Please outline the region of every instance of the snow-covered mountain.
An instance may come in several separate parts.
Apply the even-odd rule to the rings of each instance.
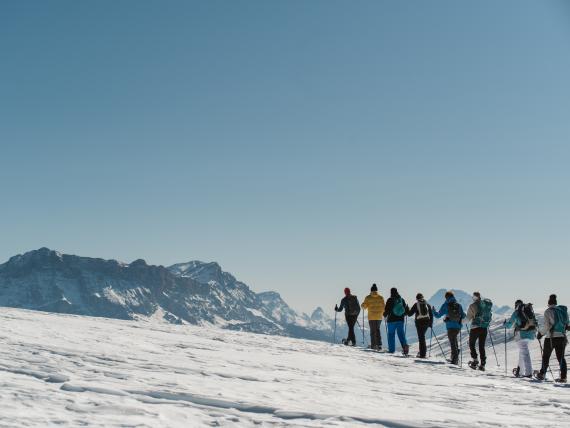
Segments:
[[[46,247],[11,258],[0,266],[0,306],[5,306],[54,312],[123,319],[132,319],[153,317],[172,323],[211,324],[228,329],[324,340],[330,340],[332,322],[322,313],[313,314],[315,319],[304,314],[298,314],[285,303],[278,294],[273,292],[255,293],[245,284],[226,272],[216,263],[207,263],[196,261],[178,264],[168,267],[148,265],[143,259],[128,264],[115,261],[61,254]]]
[[[285,337],[252,334],[190,325],[176,325],[143,320],[137,322],[2,308],[0,312],[0,384],[0,427],[166,427],[170,428],[211,426],[232,427],[351,427],[431,428],[566,427],[570,411],[570,389],[551,381],[541,382],[513,378],[510,374],[519,359],[515,343],[508,343],[508,367],[504,367],[505,355],[500,333],[496,337],[497,365],[491,348],[486,373],[449,365],[436,355],[436,342],[430,359],[422,360],[372,352],[364,349]],[[534,341],[530,348],[534,367],[539,368],[540,352],[538,342]],[[552,357],[554,375],[558,376],[558,365]],[[441,337],[442,346],[446,346],[447,339]]]

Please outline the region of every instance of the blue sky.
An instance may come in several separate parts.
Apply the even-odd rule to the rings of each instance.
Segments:
[[[296,309],[331,308],[347,284],[362,296],[373,281],[385,288],[396,284],[409,299],[418,291],[430,294],[439,288],[477,289],[504,304],[521,297],[542,304],[549,292],[558,292],[570,305],[570,7],[563,1],[477,1],[344,2],[189,1],[5,2],[0,5],[0,189],[1,193],[0,259],[43,246],[81,255],[169,264],[193,259],[214,260],[257,290],[277,289]]]

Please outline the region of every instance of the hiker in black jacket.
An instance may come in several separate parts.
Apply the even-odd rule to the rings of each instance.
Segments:
[[[358,300],[356,296],[351,294],[350,290],[347,286],[344,290],[345,297],[341,301],[340,308],[337,304],[335,307],[335,312],[340,312],[345,311],[345,317],[347,325],[349,330],[347,340],[342,342],[347,345],[356,346],[356,339],[354,329],[356,323],[360,312],[360,305]]]
[[[416,326],[419,344],[419,352],[417,356],[419,358],[426,358],[427,349],[425,336],[428,329],[432,327],[433,323],[433,315],[431,306],[425,301],[424,297],[420,292],[416,296],[416,301],[409,311],[407,316],[415,316],[415,324]]]
[[[357,297],[350,293],[350,288],[346,287],[344,290],[344,296],[340,303],[340,308],[338,305],[334,307],[334,310],[338,312],[342,312],[344,308],[344,316],[346,320],[346,324],[348,325],[348,336],[345,341],[343,340],[344,345],[349,345],[356,346],[356,337],[354,334],[354,326],[357,320],[360,313],[360,304]]]
[[[409,349],[406,338],[404,324],[406,315],[409,311],[409,308],[403,298],[399,294],[396,288],[391,288],[390,295],[386,303],[384,315],[387,323],[388,343],[389,353],[395,353],[395,338],[396,332],[402,348],[403,355],[408,355]]]

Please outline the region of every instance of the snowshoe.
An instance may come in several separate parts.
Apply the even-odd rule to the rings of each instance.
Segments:
[[[534,378],[540,381],[544,381],[545,379],[545,375],[540,372],[541,371],[536,370],[533,374]]]
[[[512,372],[515,378],[516,377],[520,377],[520,367],[517,367],[513,369]]]
[[[479,365],[478,370],[481,371],[485,371],[485,366],[483,365]]]
[[[559,378],[554,381],[557,383],[562,383],[566,384],[567,383],[567,379],[565,378]]]
[[[479,365],[479,362],[477,360],[473,360],[469,362],[468,361],[468,366],[472,369],[477,369]]]

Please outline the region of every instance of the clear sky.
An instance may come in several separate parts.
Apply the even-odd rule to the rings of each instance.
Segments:
[[[0,11],[0,260],[44,245],[67,253],[167,265],[193,259],[214,260],[256,290],[278,290],[293,307],[309,311],[319,304],[330,310],[347,284],[361,297],[373,281],[385,288],[396,284],[410,300],[418,290],[430,294],[438,288],[478,289],[501,303],[512,304],[518,297],[542,304],[553,290],[570,303],[570,7],[566,1],[242,1],[41,1],[1,2]]]

